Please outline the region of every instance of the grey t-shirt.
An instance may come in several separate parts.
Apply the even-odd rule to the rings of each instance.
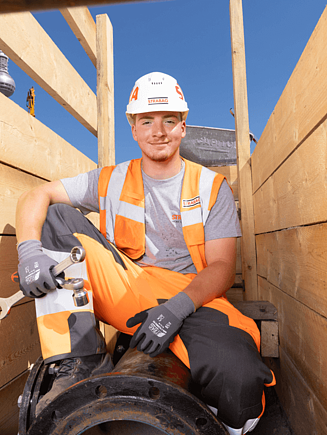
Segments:
[[[145,199],[145,219],[146,247],[144,257],[137,263],[141,266],[156,266],[183,273],[197,273],[184,240],[180,212],[180,199],[185,167],[184,163],[182,169],[175,177],[164,180],[159,180],[149,177],[142,171]],[[225,180],[221,185],[217,199],[209,214],[205,227],[205,241],[229,237],[241,237],[241,232],[233,195]],[[74,207],[78,208],[85,214],[92,211],[99,212],[97,184],[101,169],[97,169],[87,173],[61,180]]]

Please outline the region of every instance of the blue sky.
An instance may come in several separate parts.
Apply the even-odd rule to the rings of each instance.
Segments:
[[[136,79],[150,71],[159,71],[172,75],[178,80],[190,108],[187,124],[224,128],[235,128],[234,120],[229,111],[233,106],[233,92],[229,13],[229,0],[171,0],[166,1],[120,4],[89,8],[94,20],[97,14],[107,13],[114,29],[115,128],[116,148],[116,163],[140,157],[140,152],[132,137],[125,113],[130,92]],[[250,128],[258,140],[300,56],[326,5],[325,0],[273,0],[243,0]],[[91,159],[97,162],[97,139],[89,132],[11,61],[9,61],[9,72],[16,82],[16,90],[11,99],[22,107],[26,107],[26,98],[29,87],[34,86],[36,93],[36,117]],[[96,93],[96,70],[59,11],[35,12],[35,17],[91,88]],[[251,150],[256,145],[252,141]]]

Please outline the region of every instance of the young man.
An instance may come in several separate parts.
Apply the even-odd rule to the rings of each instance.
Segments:
[[[152,73],[139,78],[132,91],[126,113],[131,126],[133,137],[141,148],[142,158],[111,167],[101,168],[79,176],[49,183],[22,195],[18,203],[16,224],[18,243],[20,283],[25,295],[36,298],[37,319],[44,363],[59,362],[59,370],[53,387],[38,404],[38,413],[62,391],[74,383],[91,375],[108,372],[112,367],[103,339],[95,327],[94,315],[99,319],[112,325],[122,332],[132,335],[131,346],[154,357],[168,347],[190,368],[193,379],[201,385],[203,400],[209,405],[218,409],[218,416],[232,434],[242,434],[253,428],[263,410],[263,386],[274,382],[273,375],[262,362],[258,352],[260,336],[255,323],[238,312],[223,296],[235,280],[236,238],[241,235],[232,193],[224,177],[180,157],[179,148],[186,131],[187,104],[176,80],[164,73]],[[89,305],[79,308],[73,307],[70,293],[60,288],[51,273],[51,267],[77,245],[84,245],[87,260],[77,269],[72,266],[68,273],[84,278],[91,297]],[[92,211],[100,212],[100,232],[82,215]]]

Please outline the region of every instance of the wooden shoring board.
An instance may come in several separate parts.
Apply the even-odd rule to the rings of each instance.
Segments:
[[[241,212],[241,219],[242,237],[241,241],[242,251],[242,271],[245,287],[245,295],[246,299],[257,299],[256,247],[255,249],[254,224],[253,204],[252,193],[252,177],[251,170],[249,126],[247,92],[245,57],[243,19],[242,0],[230,0],[230,18],[233,74],[234,96],[235,122],[235,130],[237,153],[238,183],[238,195]]]
[[[15,234],[15,216],[17,201],[23,192],[27,191],[44,183],[45,181],[33,176],[20,171],[8,166],[0,164],[0,211],[1,209],[0,218],[0,234]]]
[[[255,233],[257,234],[297,226],[312,224],[319,222],[327,221],[327,209],[325,199],[327,195],[326,172],[327,151],[326,147],[327,129],[327,120],[318,127],[284,163],[260,188],[254,195],[255,225]]]
[[[260,300],[268,300],[276,306],[278,313],[280,346],[289,357],[309,387],[316,394],[317,398],[325,409],[327,408],[327,349],[326,345],[327,333],[327,319],[313,311],[309,308],[271,284],[265,279],[258,277],[258,291]]]
[[[1,405],[0,410],[0,431],[1,435],[16,435],[18,431],[19,409],[17,405],[18,398],[23,392],[25,384],[27,380],[29,373],[28,369],[16,378],[12,380],[9,384],[0,389],[0,401]]]
[[[37,21],[30,12],[25,12],[16,14],[0,14],[0,47],[6,54],[14,62],[83,125],[92,133],[97,136],[97,125],[96,96],[90,88],[70,63]]]
[[[103,14],[96,17],[96,38],[97,60],[97,108],[98,130],[98,167],[115,165],[115,136],[114,113],[114,76],[113,53],[113,30],[112,25],[107,15]]]
[[[60,10],[61,13],[77,38],[95,67],[96,67],[96,25],[94,20],[89,10],[85,5],[80,7],[76,7],[61,9]]]
[[[33,300],[22,305],[14,305],[11,309],[9,316],[1,320],[0,327],[0,340],[1,344],[0,363],[0,387],[6,384],[29,368],[30,364],[34,363],[41,354],[38,332],[35,313],[35,305]]]
[[[280,289],[321,315],[327,317],[327,223],[290,229],[286,231],[280,231],[256,236],[257,252],[257,270],[258,274]]]
[[[327,108],[326,90],[327,86],[327,55],[326,51],[327,41],[327,7],[323,13],[302,54],[268,122],[252,155],[253,185],[253,192],[257,191],[264,182],[282,163],[305,138],[326,118]]]
[[[15,236],[0,235],[0,259],[1,257],[0,266],[0,297],[5,298],[9,297],[15,293],[19,291],[19,284],[12,282],[11,277],[12,274],[17,271],[18,261],[18,257],[16,247],[16,243],[17,241]],[[20,301],[17,304],[25,303],[31,299],[25,298]],[[0,328],[1,330],[1,323]]]
[[[66,177],[70,177],[96,168],[97,164],[87,157],[15,103],[0,93],[0,161],[50,181]]]
[[[265,358],[265,363],[274,371],[277,382],[275,388],[279,397],[281,404],[287,415],[292,427],[294,434],[303,435],[309,434],[324,435],[327,433],[327,412],[317,398],[314,392],[309,388],[307,384],[283,349],[280,349],[280,355],[279,359],[269,358]]]

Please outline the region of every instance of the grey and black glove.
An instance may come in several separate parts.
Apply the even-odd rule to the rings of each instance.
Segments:
[[[58,263],[43,252],[41,242],[33,239],[22,242],[18,245],[18,258],[19,260],[18,271],[20,287],[25,296],[36,298],[40,297],[59,286],[55,278],[51,272],[51,269]]]
[[[153,357],[159,354],[168,348],[171,342],[172,342],[182,326],[184,319],[195,311],[194,303],[186,293],[180,292],[163,304],[138,313],[127,321],[126,326],[130,328],[140,323],[141,324],[132,337],[130,344],[131,349],[137,346],[137,349]]]

